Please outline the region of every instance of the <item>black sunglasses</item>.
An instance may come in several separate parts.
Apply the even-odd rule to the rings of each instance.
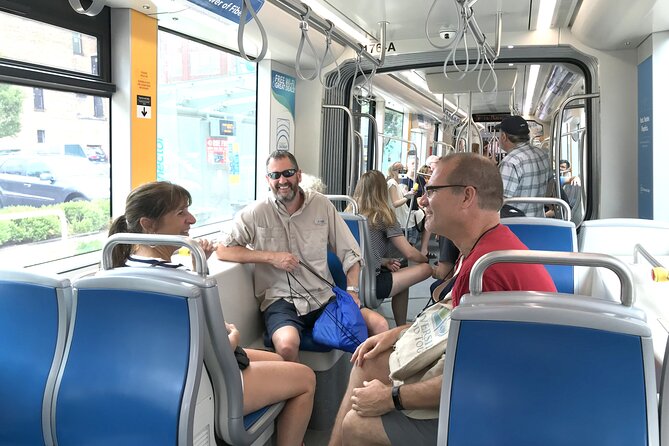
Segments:
[[[288,169],[281,172],[268,172],[267,175],[270,179],[275,180],[279,179],[282,176],[286,178],[288,178],[294,176],[297,171],[297,169],[291,168],[292,169]]]

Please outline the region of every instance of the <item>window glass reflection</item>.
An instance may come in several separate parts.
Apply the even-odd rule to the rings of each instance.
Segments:
[[[194,42],[167,32],[159,31],[159,60],[157,168],[157,179],[173,181],[187,188],[193,196],[192,211],[198,220],[197,226],[232,218],[236,211],[255,198],[256,136],[256,68],[254,64],[218,49]]]

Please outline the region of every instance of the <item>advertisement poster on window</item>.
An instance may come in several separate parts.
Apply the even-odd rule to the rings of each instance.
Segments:
[[[275,70],[272,70],[272,94],[270,114],[271,125],[270,142],[272,149],[281,150],[285,150],[293,152],[294,142],[295,96],[295,90],[296,82],[295,78]]]
[[[207,162],[210,164],[214,164],[227,165],[228,161],[228,154],[230,145],[225,138],[220,138],[210,137],[206,138],[206,142]]]
[[[228,181],[230,185],[239,184],[240,180],[240,169],[239,150],[239,146],[236,142],[231,145],[231,150],[229,153],[229,174]]]

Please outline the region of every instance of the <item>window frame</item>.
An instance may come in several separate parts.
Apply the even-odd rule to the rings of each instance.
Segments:
[[[0,82],[5,83],[95,95],[111,98],[117,87],[111,82],[111,16],[109,7],[105,7],[101,13],[94,17],[85,16],[77,13],[70,7],[64,7],[62,3],[49,0],[32,0],[30,5],[11,3],[1,5],[0,10],[5,13],[13,14],[19,17],[33,20],[47,24],[57,26],[75,33],[90,35],[97,39],[98,51],[98,75],[78,72],[26,62],[0,58]]]
[[[100,14],[94,17],[79,14],[65,3],[51,0],[31,0],[30,5],[23,4],[13,1],[0,3],[0,11],[46,24],[60,27],[69,31],[92,36],[97,39],[97,74],[89,74],[0,57],[0,83],[96,96],[111,99],[117,88],[112,82],[111,59],[111,46],[112,40],[110,7],[104,7]],[[45,270],[70,277],[80,276],[81,272],[97,270],[99,263],[99,250],[85,253],[71,255],[54,260],[38,261],[25,269]],[[108,142],[111,148],[111,123]]]

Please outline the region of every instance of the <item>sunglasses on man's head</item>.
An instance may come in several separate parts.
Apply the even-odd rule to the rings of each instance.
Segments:
[[[297,171],[297,169],[292,168],[279,172],[268,172],[267,175],[270,179],[275,180],[279,179],[282,176],[286,178],[288,178],[294,176]]]

